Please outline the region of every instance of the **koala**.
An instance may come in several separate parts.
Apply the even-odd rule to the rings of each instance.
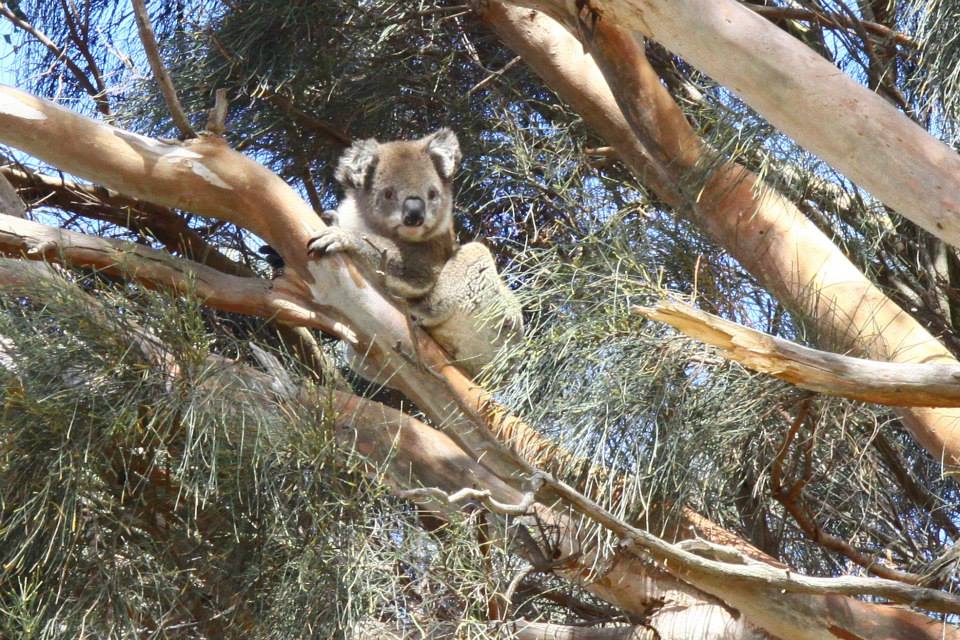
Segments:
[[[514,295],[498,275],[492,255],[482,243],[474,242],[459,246],[454,234],[452,179],[461,159],[458,137],[446,127],[418,140],[379,143],[374,138],[356,142],[342,155],[334,175],[346,192],[338,209],[325,213],[334,224],[319,231],[308,243],[309,255],[318,257],[335,252],[348,252],[389,294],[405,301],[414,322],[425,329],[467,373],[473,376],[492,359],[506,342],[519,338],[523,330],[522,310]]]

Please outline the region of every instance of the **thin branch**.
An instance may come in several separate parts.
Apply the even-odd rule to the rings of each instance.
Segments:
[[[140,37],[149,63],[175,125],[186,139],[197,137],[181,105],[171,78],[163,63],[159,49],[145,4],[144,0],[132,0]]]
[[[105,92],[94,85],[83,71],[66,52],[42,32],[29,22],[19,17],[8,7],[6,3],[0,2],[0,15],[6,18],[16,27],[32,36],[52,53],[57,60],[62,60],[87,94],[94,100],[98,112],[105,116],[110,116],[110,109]]]
[[[285,113],[300,124],[320,134],[329,141],[344,147],[349,146],[352,142],[352,137],[328,123],[300,109],[287,97],[266,88],[262,88],[259,93],[271,104]]]
[[[809,402],[804,402],[796,417],[791,419],[791,425],[771,468],[771,476],[770,489],[773,496],[793,518],[803,533],[812,540],[826,549],[840,554],[864,568],[873,575],[913,585],[919,584],[921,579],[920,575],[891,568],[880,563],[877,558],[863,552],[841,538],[823,530],[808,507],[804,504],[803,489],[810,480],[812,473],[812,455],[813,435],[804,442],[801,453],[805,470],[791,486],[785,486],[782,476],[782,468],[785,455],[791,444],[806,421],[809,413]]]
[[[893,580],[847,576],[832,578],[812,577],[750,561],[743,557],[742,564],[707,559],[685,550],[680,546],[668,543],[650,533],[627,524],[599,505],[562,482],[547,474],[539,473],[543,486],[542,493],[561,498],[578,512],[596,522],[620,538],[624,547],[646,553],[668,566],[671,573],[695,585],[703,581],[716,584],[718,580],[731,585],[747,586],[757,591],[773,595],[778,589],[784,593],[826,594],[856,596],[873,596],[942,613],[960,613],[960,597],[938,590],[913,586]],[[731,549],[732,554],[741,555],[737,550]]]
[[[898,44],[916,50],[920,49],[920,43],[906,35],[876,22],[857,20],[839,13],[821,12],[799,8],[757,5],[750,3],[741,3],[756,13],[772,21],[781,20],[799,20],[837,29],[855,29],[859,26],[865,31],[884,39],[892,40]]]
[[[208,305],[221,310],[262,317],[272,318],[295,325],[316,327],[350,341],[353,332],[327,314],[326,310],[294,295],[295,289],[286,286],[282,279],[271,281],[231,276],[211,268],[176,258],[164,252],[132,243],[100,238],[3,215],[0,219],[0,252],[10,256],[64,263],[78,267],[93,268],[131,278],[147,287],[172,288],[177,291],[196,295]]]
[[[891,363],[844,356],[808,348],[723,319],[685,304],[671,301],[663,302],[652,308],[634,307],[632,313],[663,322],[696,339],[719,348],[723,356],[756,371],[769,374],[802,388],[829,395],[886,405],[929,407],[960,407],[960,365],[953,363]]]
[[[508,62],[500,69],[491,73],[468,90],[467,95],[471,95],[495,79],[500,77],[522,60],[521,56],[516,56]]]
[[[453,505],[470,500],[480,501],[489,509],[494,512],[503,515],[522,516],[527,514],[534,502],[536,488],[532,491],[525,493],[520,501],[514,505],[500,502],[493,498],[489,490],[478,490],[467,487],[450,494],[438,488],[423,488],[398,491],[398,496],[408,500],[421,501],[426,499],[439,501],[449,505]]]
[[[70,8],[65,0],[59,0],[71,38],[87,63],[88,68],[98,89],[100,95],[105,95],[107,89],[98,64],[89,47],[89,40],[79,31],[76,19],[80,15],[74,13],[77,7]]]
[[[144,238],[159,241],[172,253],[181,255],[229,274],[244,276],[254,276],[253,271],[243,264],[229,258],[210,244],[180,216],[168,208],[125,196],[100,187],[81,184],[71,180],[8,167],[0,167],[0,174],[21,191],[22,197],[29,202],[35,202],[35,206],[53,206],[91,218],[107,221],[130,229]]]
[[[215,92],[215,103],[213,108],[209,111],[207,123],[205,129],[209,132],[216,135],[222,135],[226,130],[226,118],[229,106],[229,102],[226,88],[218,88]]]

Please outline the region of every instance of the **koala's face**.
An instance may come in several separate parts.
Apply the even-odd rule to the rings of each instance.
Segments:
[[[337,168],[336,177],[346,189],[350,190],[367,224],[380,235],[408,241],[425,241],[452,231],[452,178],[460,158],[459,144],[455,135],[448,129],[442,129],[420,140],[390,142],[381,144],[372,139],[355,143],[346,151]]]

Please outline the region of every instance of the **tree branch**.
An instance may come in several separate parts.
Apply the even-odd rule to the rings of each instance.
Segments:
[[[741,3],[752,11],[772,21],[781,20],[799,20],[837,29],[847,28],[852,30],[858,23],[863,30],[884,39],[891,40],[903,46],[916,50],[920,49],[920,43],[906,35],[879,23],[862,20],[855,20],[849,16],[832,12],[819,12],[796,7],[767,6],[748,3]]]
[[[110,222],[130,229],[144,237],[159,240],[172,253],[181,255],[229,274],[247,276],[254,276],[253,271],[243,264],[232,260],[213,247],[195,230],[189,227],[185,220],[170,209],[132,198],[94,186],[81,184],[71,180],[7,167],[0,167],[0,173],[19,189],[22,197],[29,202],[37,201],[46,206],[53,206],[85,216]]]
[[[8,255],[63,263],[78,267],[87,267],[129,277],[149,287],[166,288],[196,295],[208,305],[221,310],[280,320],[291,324],[316,327],[348,339],[352,332],[327,314],[327,310],[299,297],[280,280],[271,281],[227,275],[212,268],[175,258],[164,252],[132,243],[105,239],[52,227],[2,214],[0,218],[0,251]]]
[[[827,395],[886,405],[909,406],[960,407],[960,363],[926,364],[878,362],[815,350],[723,319],[682,303],[671,301],[658,303],[655,307],[633,307],[631,311],[635,314],[666,323],[693,338],[719,348],[721,355],[750,369],[777,377],[799,387]]]
[[[132,0],[135,15],[140,37],[149,63],[175,125],[180,131],[184,138],[196,138],[197,136],[183,109],[170,76],[164,65],[145,4],[143,0]]]

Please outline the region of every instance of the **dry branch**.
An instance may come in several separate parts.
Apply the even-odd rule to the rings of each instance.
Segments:
[[[132,0],[135,15],[140,38],[148,61],[174,122],[184,138],[195,138],[197,134],[193,129],[181,105],[171,78],[164,65],[146,7],[143,0]]]
[[[307,300],[297,299],[292,292],[286,290],[282,281],[232,276],[208,267],[176,258],[164,252],[132,243],[105,239],[52,227],[2,214],[0,218],[0,252],[10,256],[65,263],[76,267],[88,267],[131,278],[147,286],[172,289],[176,291],[196,295],[208,305],[221,310],[275,319],[292,324],[322,328],[333,333],[349,335],[349,331]]]
[[[678,302],[660,302],[654,308],[634,307],[633,312],[648,318],[666,323],[689,336],[719,348],[723,356],[758,372],[769,374],[803,388],[828,395],[887,405],[906,406],[960,407],[960,363],[925,364],[880,362],[815,350],[735,323]]]

